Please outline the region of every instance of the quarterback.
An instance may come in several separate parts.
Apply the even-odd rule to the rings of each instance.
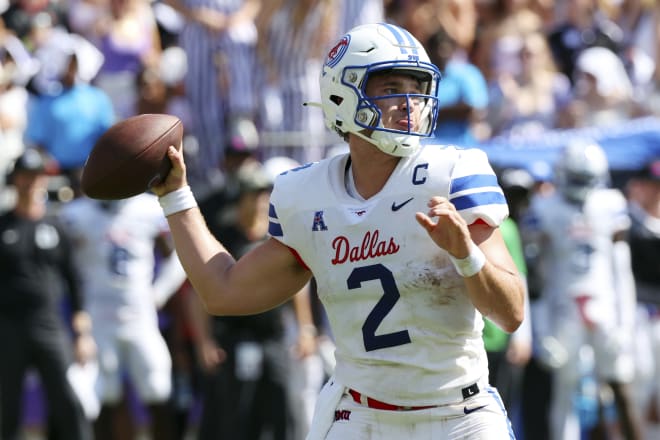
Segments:
[[[488,367],[481,336],[482,316],[487,316],[508,332],[516,330],[523,318],[523,285],[497,227],[508,214],[506,202],[484,152],[420,143],[433,132],[438,108],[435,96],[440,74],[419,43],[407,30],[388,24],[360,25],[341,37],[329,51],[320,75],[321,105],[327,125],[348,141],[350,152],[290,170],[277,177],[271,197],[269,240],[237,261],[209,234],[187,184],[183,157],[173,146],[168,153],[174,167],[167,180],[155,189],[170,225],[177,251],[193,285],[210,313],[234,315],[260,312],[290,299],[313,276],[336,338],[336,372],[321,391],[308,439],[473,439],[514,438],[497,391],[487,383]]]

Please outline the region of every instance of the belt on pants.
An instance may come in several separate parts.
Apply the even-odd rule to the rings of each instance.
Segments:
[[[439,405],[411,406],[404,406],[394,405],[374,399],[364,395],[353,389],[347,390],[355,402],[373,409],[396,411],[413,411],[433,408]],[[479,393],[479,388],[476,383],[462,389],[461,392],[464,399],[471,397]]]

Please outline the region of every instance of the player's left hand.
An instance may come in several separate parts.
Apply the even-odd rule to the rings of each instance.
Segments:
[[[446,198],[437,196],[430,199],[428,203],[429,211],[425,214],[421,212],[416,212],[416,219],[421,226],[424,227],[431,238],[437,245],[448,252],[454,257],[460,259],[468,256],[470,249],[471,236],[467,224],[457,211],[454,205]],[[437,222],[433,220],[437,218]]]

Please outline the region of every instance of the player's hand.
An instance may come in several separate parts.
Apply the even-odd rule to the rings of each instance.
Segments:
[[[196,350],[199,363],[203,370],[208,373],[212,372],[221,364],[226,361],[227,355],[226,351],[219,346],[211,339],[203,338],[197,345]]]
[[[532,346],[531,341],[523,340],[519,340],[515,338],[511,338],[508,346],[506,352],[506,358],[511,364],[522,367],[526,365],[529,361],[532,355]]]
[[[163,182],[153,186],[151,190],[159,197],[183,187],[187,186],[186,168],[183,155],[183,149],[180,145],[179,150],[173,146],[169,146],[167,153],[168,157],[172,163],[172,167],[170,171]]]
[[[425,229],[433,241],[441,248],[447,251],[454,257],[460,259],[469,256],[471,238],[468,226],[464,219],[460,215],[453,204],[447,199],[443,197],[433,197],[428,203],[429,211],[425,214],[421,212],[416,212],[416,219],[421,226]]]
[[[318,349],[317,339],[315,334],[305,331],[301,331],[298,335],[297,341],[293,348],[294,356],[299,359],[303,359],[316,353]]]
[[[74,354],[76,362],[83,365],[92,360],[96,357],[97,349],[95,341],[90,333],[83,333],[78,335],[77,335],[75,339]]]

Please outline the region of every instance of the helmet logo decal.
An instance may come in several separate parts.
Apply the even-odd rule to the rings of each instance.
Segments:
[[[350,35],[345,35],[329,52],[326,59],[325,65],[330,67],[334,67],[342,58],[346,52],[348,48],[350,41]]]

